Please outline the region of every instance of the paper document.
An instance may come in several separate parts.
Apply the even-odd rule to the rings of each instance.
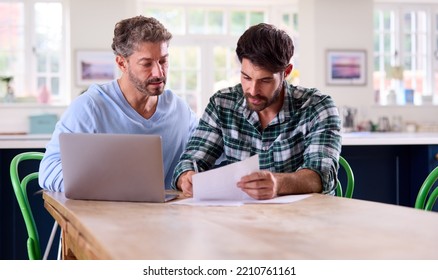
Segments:
[[[193,198],[182,199],[170,203],[172,204],[206,206],[239,206],[245,204],[275,204],[290,203],[304,199],[310,196],[309,194],[299,195],[290,195],[277,197],[266,200],[257,200],[250,197],[237,186],[237,182],[244,176],[259,170],[259,159],[257,154],[248,159],[204,172],[197,173],[192,177],[193,189]]]
[[[209,200],[240,201],[249,197],[241,189],[237,187],[237,182],[244,176],[259,170],[259,159],[257,154],[251,157],[239,162],[234,163],[218,168],[196,174],[192,176],[193,190],[193,199],[198,201]]]

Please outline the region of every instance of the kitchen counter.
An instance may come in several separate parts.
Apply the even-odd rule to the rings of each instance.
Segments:
[[[438,145],[438,133],[419,133],[387,132],[351,132],[351,133],[342,133],[342,145],[345,146],[378,145]],[[0,148],[3,149],[28,148],[44,148],[50,139],[51,135],[47,134],[4,134],[0,136]]]
[[[426,132],[420,133],[394,132],[353,132],[349,133],[342,133],[342,145],[345,146],[373,145],[438,145],[438,133],[430,133]]]
[[[19,149],[36,148],[41,149],[39,148],[44,148],[51,138],[51,134],[2,134],[0,137],[0,149]]]

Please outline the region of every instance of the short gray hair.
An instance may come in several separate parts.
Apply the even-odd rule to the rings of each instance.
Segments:
[[[111,46],[115,55],[119,55],[123,57],[128,57],[132,54],[139,43],[146,42],[153,42],[151,43],[164,42],[169,43],[173,35],[156,19],[151,17],[138,16],[122,20],[115,25],[113,42]]]

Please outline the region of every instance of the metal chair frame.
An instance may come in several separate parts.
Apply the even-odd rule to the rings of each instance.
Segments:
[[[355,182],[353,170],[349,164],[346,159],[341,156],[339,158],[339,162],[340,166],[342,166],[346,172],[347,178],[347,186],[345,192],[345,196],[341,185],[339,179],[337,180],[336,195],[336,196],[341,197],[352,198],[354,190]]]
[[[426,178],[421,187],[417,195],[417,196],[414,208],[429,211],[431,211],[438,197],[438,186],[436,187],[432,190],[432,188],[437,180],[438,180],[438,166],[432,170]]]
[[[58,223],[55,221],[43,257],[41,254],[41,249],[40,240],[36,223],[29,203],[27,191],[27,185],[32,181],[38,179],[38,172],[34,172],[26,175],[20,181],[19,168],[20,163],[27,160],[41,160],[45,153],[37,152],[25,152],[17,155],[13,158],[10,164],[10,177],[16,198],[23,216],[28,235],[27,244],[28,255],[30,260],[43,260],[47,259],[51,248],[56,231],[58,227]]]

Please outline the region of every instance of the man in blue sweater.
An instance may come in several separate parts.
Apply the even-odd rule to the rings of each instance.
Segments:
[[[157,19],[140,16],[119,21],[115,26],[112,48],[115,55],[115,61],[121,73],[119,78],[105,84],[93,84],[81,95],[74,100],[60,119],[50,141],[47,145],[45,155],[40,165],[39,184],[44,189],[52,191],[64,191],[59,141],[59,133],[104,133],[127,134],[161,134],[163,151],[165,179],[165,188],[170,188],[173,171],[181,154],[184,150],[188,140],[198,123],[196,116],[186,103],[169,89],[165,89],[169,60],[168,48],[172,35]]]

